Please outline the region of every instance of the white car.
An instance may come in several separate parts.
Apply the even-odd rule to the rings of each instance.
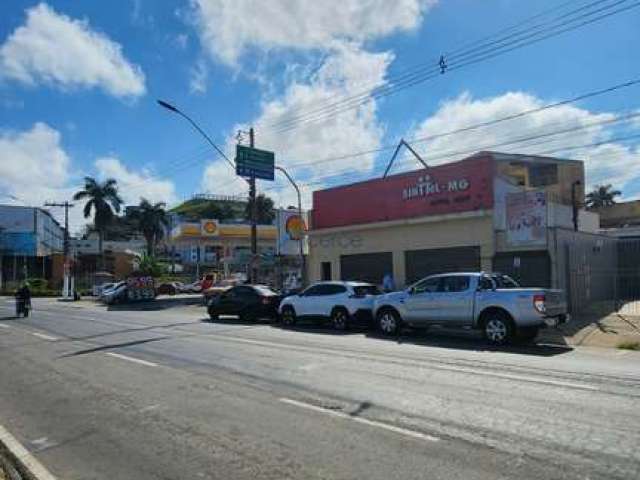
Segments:
[[[306,318],[323,320],[330,319],[335,329],[340,330],[346,330],[355,322],[362,322],[371,323],[374,298],[381,293],[376,286],[368,283],[345,281],[328,281],[313,284],[300,293],[286,297],[280,302],[279,313],[284,325],[291,326],[295,324],[298,319]]]

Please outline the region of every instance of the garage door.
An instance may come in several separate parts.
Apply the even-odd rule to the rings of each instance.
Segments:
[[[508,252],[499,253],[494,256],[493,266],[493,270],[510,276],[520,283],[523,287],[549,287],[551,278],[551,268],[550,259],[547,251],[528,251],[524,252]]]
[[[405,251],[405,263],[406,281],[407,285],[415,282],[429,275],[448,272],[475,271],[480,271],[480,246],[476,247],[462,247],[435,249]]]
[[[381,252],[379,253],[374,253],[347,255],[340,256],[340,276],[342,280],[352,280],[368,282],[375,284],[380,285],[385,275],[393,273],[392,252]]]

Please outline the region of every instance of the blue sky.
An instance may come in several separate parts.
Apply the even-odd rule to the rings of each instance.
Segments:
[[[631,46],[640,44],[640,8],[635,8],[572,31],[473,65],[443,74],[413,87],[316,122],[299,123],[294,130],[280,131],[272,125],[291,115],[304,114],[376,87],[396,88],[395,76],[419,64],[433,69],[440,55],[462,47],[471,48],[481,39],[543,12],[549,12],[519,29],[542,24],[576,9],[621,8],[635,1],[605,0],[590,8],[593,1],[540,0],[532,2],[509,0],[387,0],[306,2],[231,0],[121,0],[112,2],[14,1],[4,6],[0,22],[0,189],[1,201],[34,204],[70,197],[86,175],[117,178],[127,202],[136,202],[140,196],[174,203],[197,192],[244,194],[245,186],[182,119],[157,107],[156,98],[169,100],[194,117],[232,159],[237,129],[256,125],[256,146],[275,150],[277,162],[289,168],[302,185],[307,206],[312,189],[381,174],[390,151],[327,162],[316,161],[395,144],[400,139],[428,136],[504,116],[640,77],[637,50]],[[482,130],[415,144],[429,162],[438,164],[438,153],[483,147],[526,135],[608,121],[639,108],[640,85]],[[639,121],[590,127],[534,146],[519,143],[501,150],[536,153],[549,148],[586,162],[588,183],[613,182],[631,199],[640,194],[640,153],[637,142],[627,141],[562,152],[563,147],[583,145],[638,133]],[[284,206],[293,203],[293,192],[283,180],[258,185]],[[72,221],[75,229],[83,223],[77,208]],[[415,168],[406,157],[397,168]]]

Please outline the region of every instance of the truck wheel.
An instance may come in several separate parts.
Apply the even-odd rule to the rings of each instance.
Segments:
[[[296,323],[296,316],[295,312],[293,308],[289,306],[287,306],[283,308],[281,317],[283,325],[290,327],[294,326]]]
[[[344,331],[348,330],[349,326],[349,315],[346,309],[339,307],[333,310],[331,314],[331,318],[334,329],[340,331]]]
[[[513,327],[511,319],[509,318],[507,314],[499,310],[495,310],[485,314],[485,318],[483,322],[483,333],[486,340],[493,345],[504,345],[510,342],[513,336]]]
[[[377,324],[381,332],[386,335],[394,335],[398,332],[401,323],[401,319],[399,315],[395,310],[387,308],[380,311],[377,315]]]

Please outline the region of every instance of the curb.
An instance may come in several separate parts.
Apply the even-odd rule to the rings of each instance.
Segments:
[[[2,426],[0,424],[0,455],[4,454],[25,480],[56,480],[56,477],[51,474],[21,443]]]

